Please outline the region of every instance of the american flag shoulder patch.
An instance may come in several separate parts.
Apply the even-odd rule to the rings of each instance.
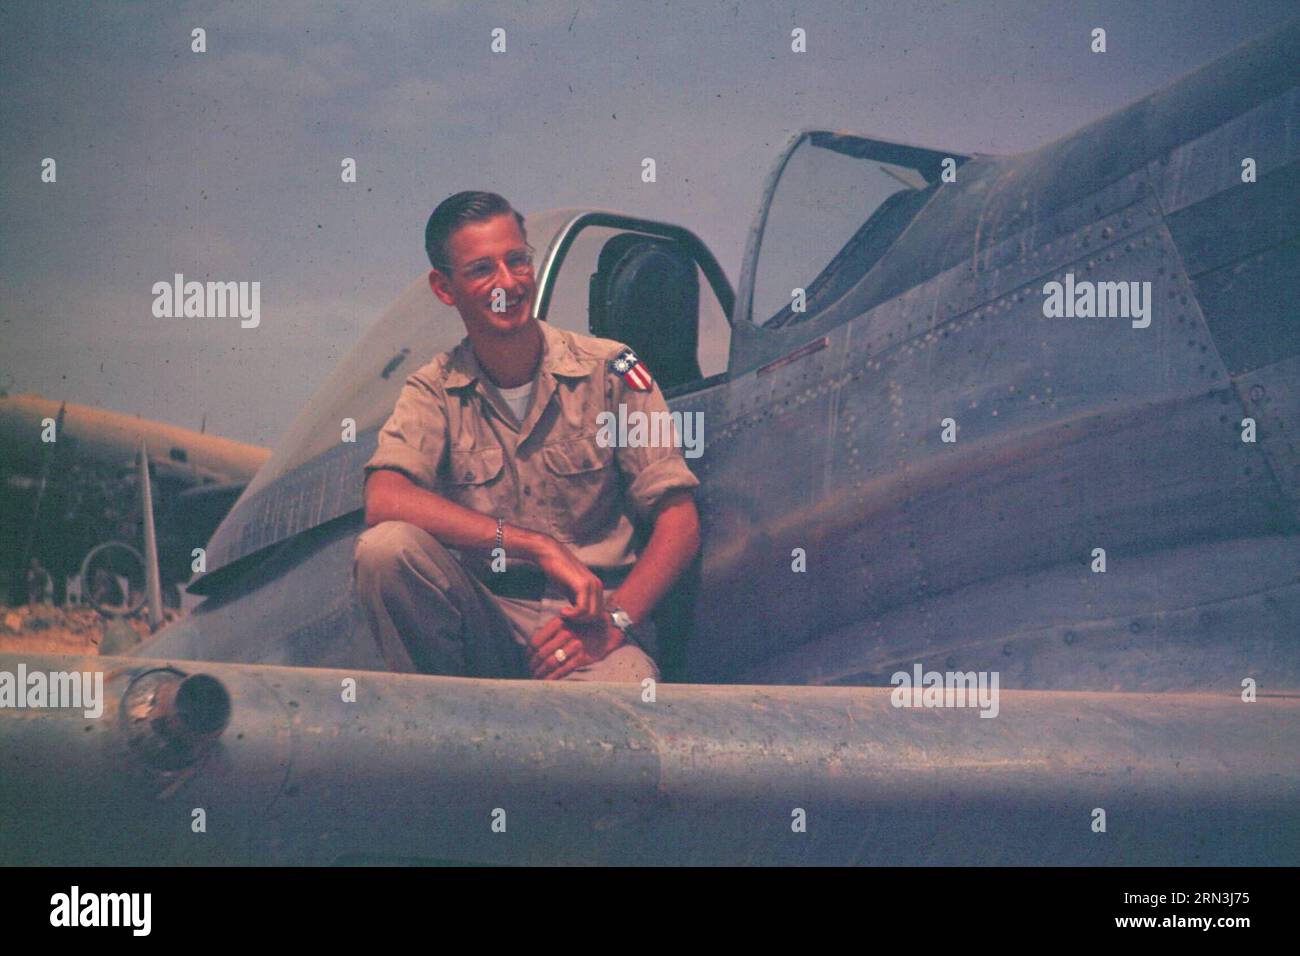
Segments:
[[[640,391],[649,391],[653,383],[651,376],[645,365],[641,362],[630,348],[626,348],[609,362],[609,370],[620,376],[630,388]]]

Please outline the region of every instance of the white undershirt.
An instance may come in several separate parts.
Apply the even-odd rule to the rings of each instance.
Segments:
[[[514,388],[502,388],[497,386],[498,390],[514,414],[517,420],[521,425],[529,406],[536,379],[519,386]]]

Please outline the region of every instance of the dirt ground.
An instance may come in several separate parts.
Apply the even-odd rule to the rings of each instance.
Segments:
[[[11,607],[0,605],[0,653],[64,654],[91,655],[121,653],[141,642],[150,632],[146,615],[138,614],[125,618],[108,619],[92,608],[76,607],[58,607],[48,604]],[[178,610],[165,609],[164,625],[182,615]]]

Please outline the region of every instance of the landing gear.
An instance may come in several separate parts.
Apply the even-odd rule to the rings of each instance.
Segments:
[[[138,550],[123,542],[109,541],[93,547],[82,561],[80,576],[83,601],[93,607],[106,617],[112,618],[129,616],[139,610],[146,600],[144,561]]]

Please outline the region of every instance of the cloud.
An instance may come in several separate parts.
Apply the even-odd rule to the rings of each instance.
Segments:
[[[377,131],[402,134],[431,131],[450,122],[462,122],[450,109],[454,99],[444,86],[426,78],[409,77],[375,93],[358,112],[356,119],[364,127]]]

